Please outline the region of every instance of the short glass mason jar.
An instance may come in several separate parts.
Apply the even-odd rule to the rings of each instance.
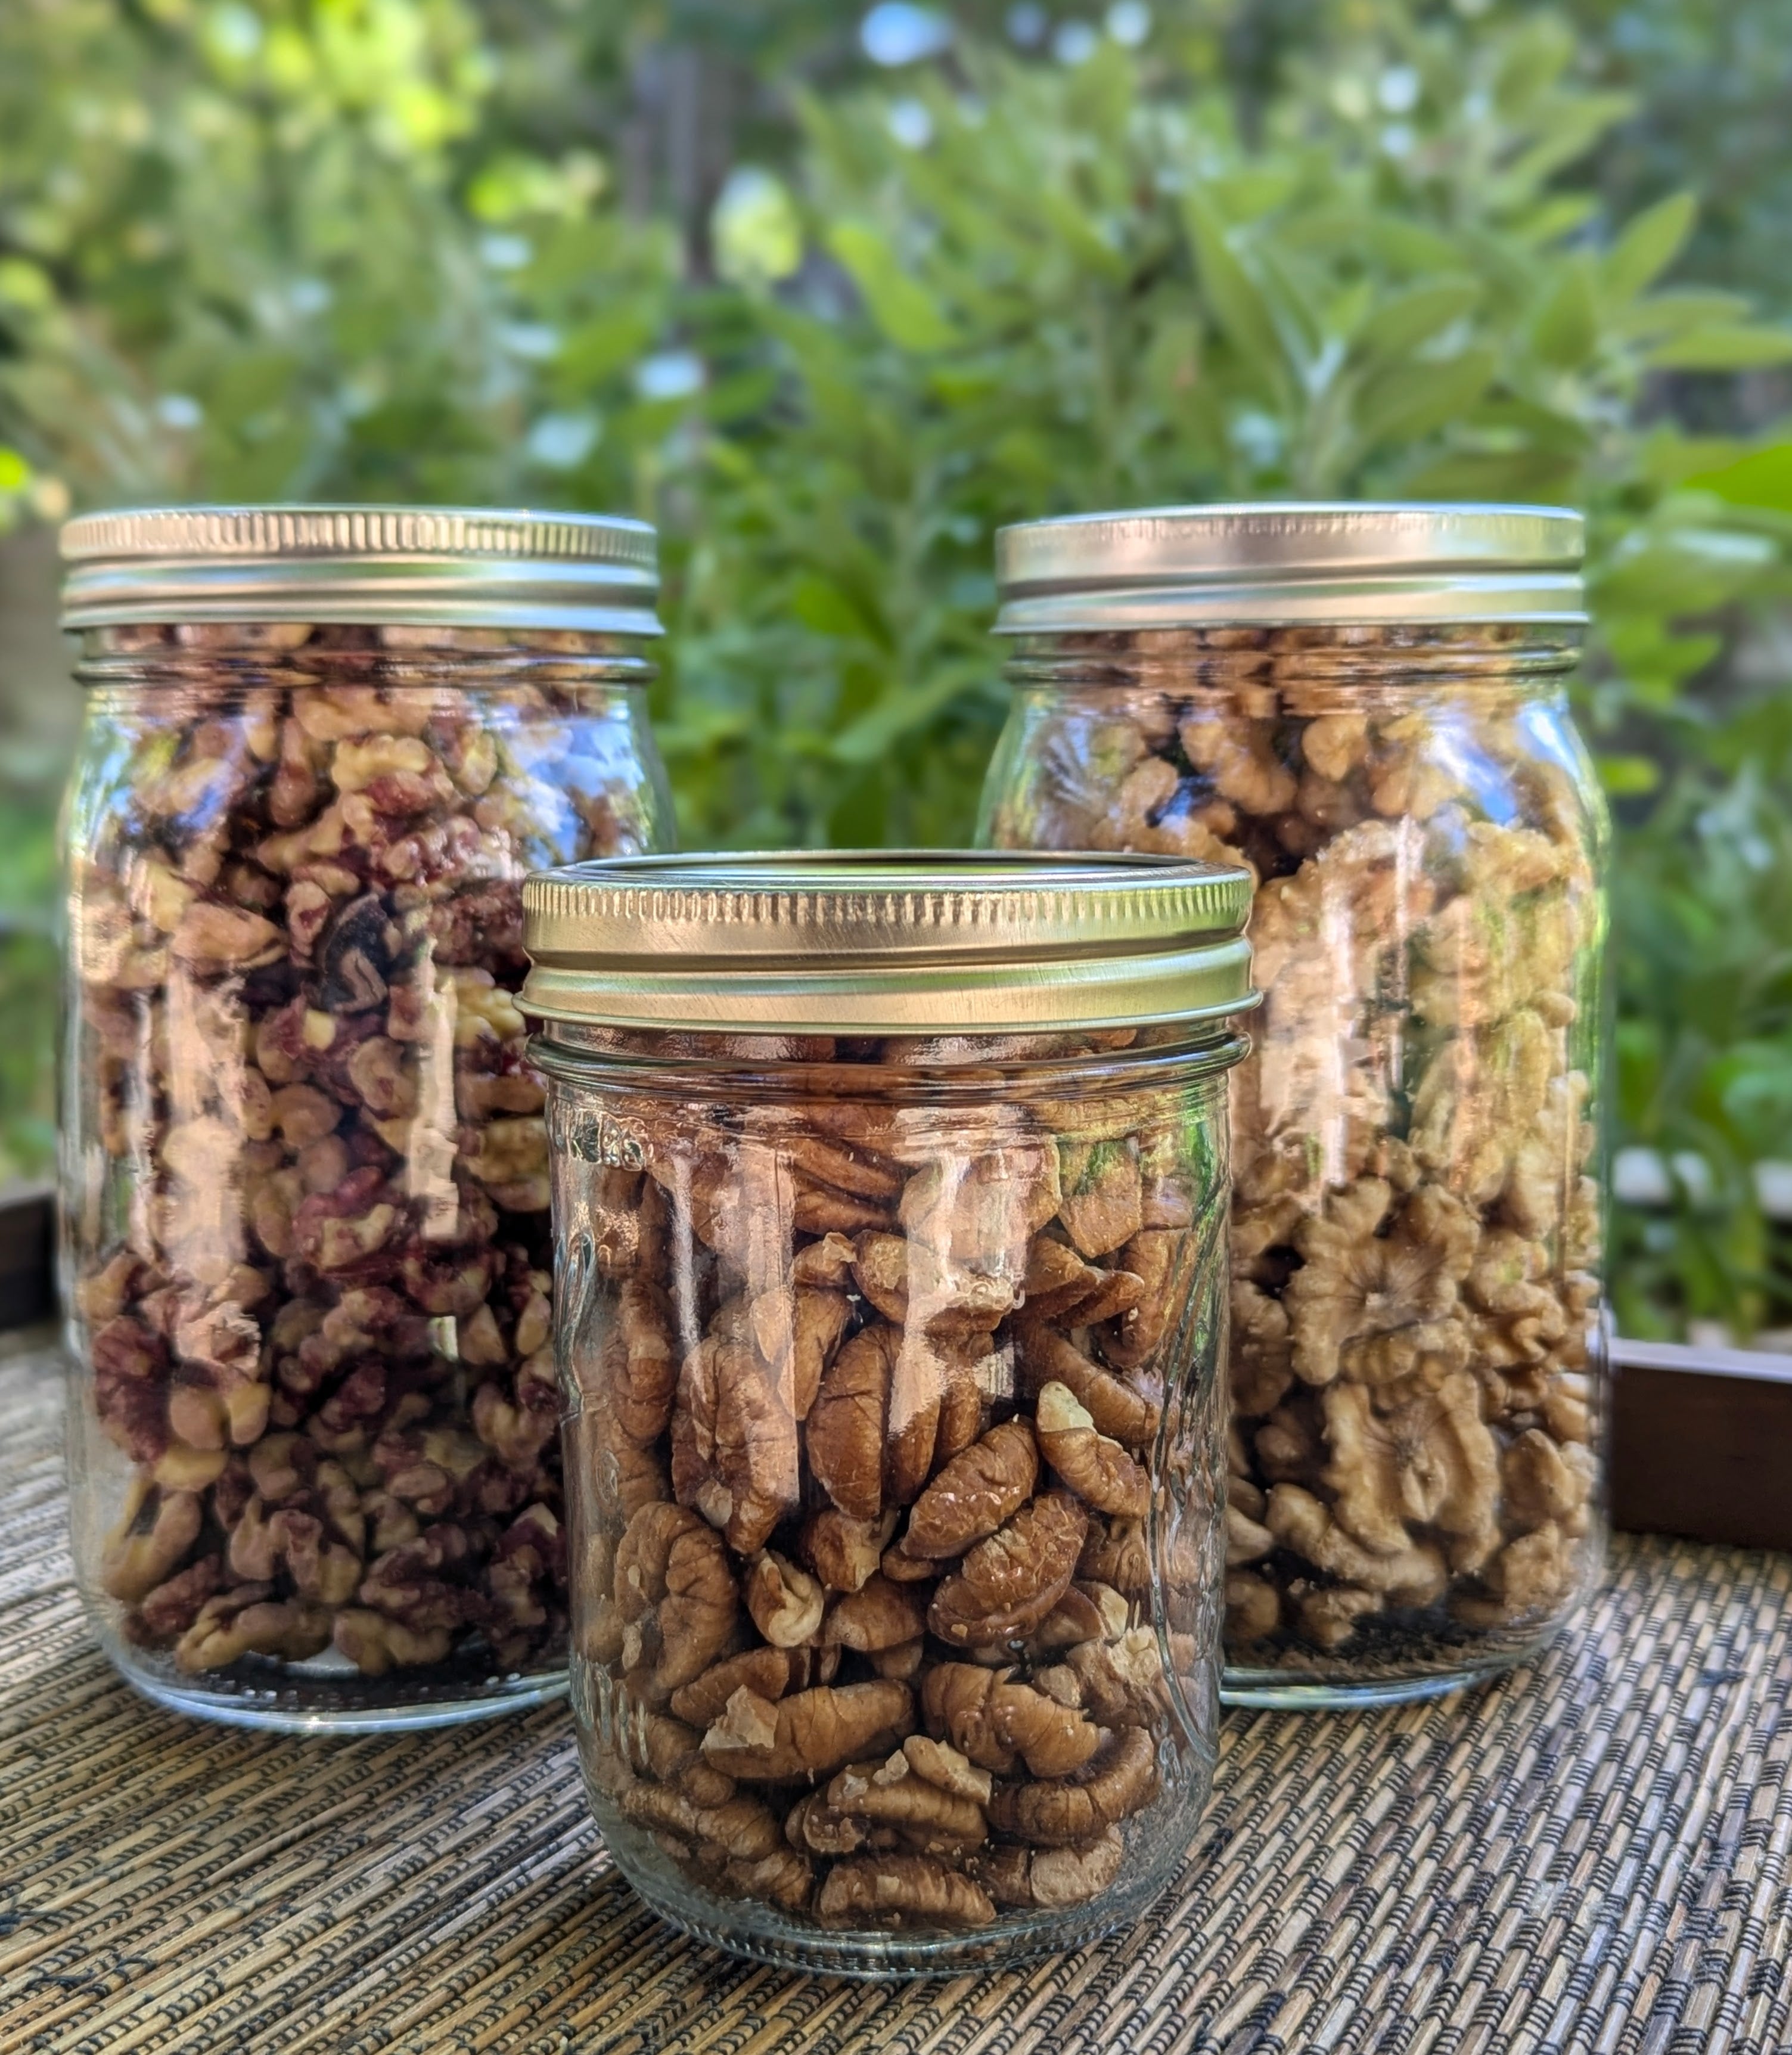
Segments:
[[[621,1872],[649,1903],[687,1931],[758,1960],[851,1974],[942,1969],[1073,1945],[1139,1916],[1183,1863],[1211,1776],[1217,1714],[1223,1438],[1217,1380],[1225,1309],[1226,1071],[1243,1049],[1235,1018],[1250,1003],[1243,873],[1137,858],[1101,862],[888,854],[628,860],[561,873],[525,888],[535,1059],[547,1075],[571,1556],[573,1702],[591,1805]]]
[[[656,590],[653,531],[626,519],[315,507],[95,515],[67,528],[65,625],[80,632],[86,723],[68,810],[69,937],[61,1172],[64,1292],[72,1365],[69,1448],[77,1572],[95,1631],[126,1678],[162,1704],[227,1722],[299,1730],[424,1725],[482,1716],[563,1691],[565,1613],[542,1087],[524,1059],[521,881],[543,865],[666,845],[671,808],[644,715]]]
[[[1015,706],[987,783],[981,838],[1002,848],[1141,849],[1248,864],[1256,886],[1250,930],[1264,1002],[1250,1059],[1235,1073],[1227,1700],[1262,1706],[1389,1700],[1443,1691],[1528,1656],[1569,1616],[1600,1575],[1607,1349],[1602,1315],[1600,1136],[1607,812],[1566,699],[1583,624],[1579,517],[1550,508],[1340,506],[1191,509],[1038,523],[1005,531],[998,556]]]

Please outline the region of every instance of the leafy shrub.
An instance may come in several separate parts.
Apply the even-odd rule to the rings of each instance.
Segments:
[[[1573,83],[1572,39],[1547,17],[1491,32],[1443,28],[1412,42],[1401,136],[1392,141],[1368,85],[1357,100],[1302,73],[1261,109],[1263,140],[1241,137],[1225,99],[1155,56],[1108,44],[1074,69],[965,52],[961,82],[935,77],[918,93],[879,92],[804,112],[808,144],[797,195],[817,253],[793,290],[726,309],[715,350],[730,396],[762,365],[776,375],[776,398],[742,419],[712,404],[701,538],[684,594],[675,717],[667,730],[693,834],[825,841],[963,832],[1001,699],[990,684],[991,536],[1000,522],[1051,511],[1219,498],[1401,495],[1546,499],[1590,508],[1597,626],[1587,709],[1600,734],[1629,740],[1710,657],[1711,641],[1679,625],[1755,585],[1778,557],[1772,538],[1680,483],[1696,461],[1674,429],[1640,416],[1652,371],[1782,360],[1788,338],[1751,325],[1730,300],[1659,286],[1692,223],[1691,202],[1671,199],[1610,233],[1561,178],[1623,110]],[[1632,787],[1653,775],[1648,757],[1629,748],[1613,777]]]
[[[1723,25],[1668,0],[1573,0],[1574,29],[1514,0],[1452,12],[1418,0],[1187,0],[1113,13],[1108,35],[1042,10],[1017,51],[996,0],[967,0],[943,55],[877,73],[821,0],[672,0],[623,16],[533,0],[24,0],[0,13],[0,517],[62,501],[331,495],[602,505],[653,514],[666,531],[672,659],[656,704],[688,842],[961,842],[1005,702],[989,625],[992,531],[1004,520],[1080,507],[1221,497],[1412,495],[1569,500],[1590,510],[1595,616],[1582,706],[1619,810],[1621,1135],[1710,1162],[1709,1199],[1621,1225],[1620,1298],[1626,1324],[1773,1319],[1783,1295],[1751,1169],[1792,1143],[1786,832],[1792,754],[1772,687],[1719,661],[1786,581],[1792,448],[1695,440],[1663,407],[1747,419],[1789,352],[1737,297],[1677,282],[1696,210],[1671,189],[1680,168],[1732,162],[1686,112],[1681,77],[1749,42],[1763,0]],[[15,1051],[45,1037],[47,871],[8,895],[0,996]],[[1731,282],[1762,246],[1761,209],[1727,190],[1695,247]],[[13,1161],[47,1146],[41,1062],[0,1075]],[[24,842],[42,848],[41,793],[18,779]],[[1760,123],[1769,89],[1741,81],[1736,128]],[[1647,128],[1621,87],[1641,87],[1672,118]]]

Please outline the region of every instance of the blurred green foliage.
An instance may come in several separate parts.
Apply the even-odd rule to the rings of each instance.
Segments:
[[[526,430],[544,380],[574,376],[593,405],[628,391],[627,372],[675,277],[669,238],[652,227],[624,230],[600,205],[606,168],[589,149],[522,163],[477,150],[495,69],[476,17],[457,0],[218,0],[202,6],[182,0],[16,0],[0,22],[0,436],[85,502],[321,497],[514,500],[532,491]],[[567,337],[625,314],[624,332],[566,359]],[[626,461],[601,478],[607,497],[631,489]],[[526,216],[537,232],[519,261],[510,224]]]
[[[1587,68],[1602,84],[1630,93],[1636,111],[1611,136],[1593,171],[1605,203],[1625,209],[1668,191],[1696,187],[1704,199],[1693,258],[1699,277],[1710,284],[1746,290],[1778,318],[1792,314],[1792,274],[1784,260],[1785,223],[1792,208],[1792,152],[1786,148],[1785,110],[1792,102],[1792,42],[1782,0],[1725,0],[1725,4],[1688,4],[1688,0],[1573,0]]]
[[[60,962],[56,925],[58,879],[55,854],[53,803],[41,780],[0,783],[0,1185],[11,1177],[42,1175],[53,1160],[55,1147],[55,1087],[52,1056],[57,1022],[57,989]]]
[[[1002,700],[991,683],[989,562],[993,528],[1028,513],[1215,497],[1380,495],[1540,499],[1587,505],[1593,516],[1600,629],[1589,701],[1597,728],[1627,744],[1616,776],[1631,788],[1651,774],[1630,727],[1671,705],[1711,645],[1681,626],[1759,580],[1778,555],[1763,523],[1684,484],[1701,455],[1639,412],[1652,372],[1783,361],[1789,343],[1723,297],[1661,286],[1694,218],[1690,202],[1670,198],[1613,232],[1562,178],[1623,109],[1573,82],[1573,41],[1558,22],[1537,17],[1495,34],[1444,28],[1390,49],[1358,38],[1356,74],[1317,57],[1260,108],[1261,140],[1243,140],[1227,98],[1175,61],[1106,43],[1073,69],[967,53],[962,80],[932,79],[901,103],[920,148],[892,134],[885,93],[805,105],[800,200],[808,235],[853,290],[759,297],[735,350],[716,353],[731,395],[754,365],[775,372],[777,400],[738,416],[710,403],[707,523],[683,599],[680,714],[666,733],[696,827],[815,840],[917,835],[959,822]],[[1396,148],[1374,92],[1396,63],[1407,72]]]
[[[1771,148],[1757,186],[1783,194],[1790,161],[1773,126],[1771,6],[1577,0],[1559,17],[1510,0],[1161,0],[1093,20],[968,0],[918,61],[880,69],[861,50],[855,15],[821,0],[672,0],[633,9],[518,0],[17,0],[0,15],[0,515],[160,496],[416,498],[624,507],[663,523],[672,657],[656,705],[687,842],[962,841],[1004,701],[988,629],[994,527],[1038,512],[1207,497],[1400,495],[1572,500],[1592,513],[1596,625],[1582,707],[1620,811],[1621,1139],[1704,1157],[1715,1187],[1665,1219],[1621,1221],[1622,1316],[1633,1329],[1713,1316],[1743,1330],[1787,1315],[1751,1167],[1791,1150],[1792,728],[1777,676],[1733,661],[1787,591],[1792,444],[1714,438],[1770,404],[1792,348],[1743,298],[1771,246],[1739,153]],[[0,1012],[41,982],[45,878],[6,888]],[[48,1133],[18,1057],[2,1147],[26,1163]],[[1696,77],[1723,83],[1726,132],[1693,117]]]

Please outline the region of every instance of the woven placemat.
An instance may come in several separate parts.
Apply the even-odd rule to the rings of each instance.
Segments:
[[[0,2049],[6,2051],[481,2050],[740,2055],[880,2049],[912,2055],[1358,2050],[1701,2055],[1792,2047],[1792,1740],[1791,1559],[1624,1538],[1610,1584],[1584,1626],[1536,1666],[1455,1701],[1358,1716],[1228,1714],[1215,1796],[1183,1877],[1145,1927],[1077,1956],[940,1984],[850,1985],[746,1966],[684,1941],[643,1910],[615,1875],[585,1812],[564,1709],[440,1734],[326,1741],[248,1736],[164,1715],[119,1684],[85,1637],[67,1560],[54,1362],[41,1355],[0,1362]]]

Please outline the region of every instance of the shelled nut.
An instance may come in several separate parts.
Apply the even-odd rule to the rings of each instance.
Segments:
[[[116,744],[75,794],[72,935],[86,1142],[104,1161],[70,1214],[97,1424],[133,1464],[136,1481],[100,1573],[132,1642],[198,1672],[253,1656],[299,1661],[332,1645],[368,1676],[467,1655],[502,1669],[552,1659],[565,1636],[565,1604],[542,1096],[512,996],[522,980],[520,882],[532,866],[640,847],[648,827],[640,795],[618,775],[601,641],[465,630],[458,661],[382,629],[283,625],[278,634],[229,626],[99,633],[94,661],[117,663],[126,641],[140,690],[108,690],[102,716]],[[624,1341],[639,1400],[630,1425],[662,1423],[675,1369],[656,1308],[643,1298]]]
[[[1402,1651],[1536,1629],[1571,1603],[1585,1582],[1597,1470],[1588,1372],[1597,1338],[1600,1244],[1591,1071],[1601,906],[1589,811],[1559,736],[1541,733],[1524,684],[1536,632],[1521,627],[1312,628],[1230,625],[1056,635],[1027,743],[1030,775],[995,798],[992,839],[1009,848],[1144,850],[1246,864],[1257,879],[1250,933],[1264,1003],[1250,1059],[1234,1074],[1229,1649],[1245,1665],[1403,1659]],[[1124,1344],[1093,1370],[1049,1325],[1022,1346],[1022,1368],[1044,1412],[1054,1379],[1089,1420],[1077,1430],[1137,1450],[1139,1394],[1113,1386]],[[1080,1253],[1129,1225],[1130,1188],[1120,1179],[1091,1195]],[[1085,1569],[1130,1588],[1117,1563],[1085,1556]],[[1117,1483],[1114,1503],[1089,1502],[1115,1521],[1130,1509]],[[1119,1545],[1113,1524],[1092,1531],[1090,1549]]]
[[[702,1890],[748,1897],[829,1927],[967,1931],[1096,1899],[1115,1882],[1130,1826],[1167,1796],[1179,1745],[1141,1523],[1162,1508],[1164,1592],[1198,1591],[1205,1575],[1182,1532],[1214,1513],[1192,1473],[1186,1409],[1164,1430],[1165,1400],[1204,1373],[1172,1357],[1191,1297],[1211,1322],[1223,1290],[1223,1248],[1211,1229],[1223,1162],[1189,1140],[1201,1122],[1177,1086],[1105,1104],[1100,1094],[939,1113],[908,1103],[900,1085],[913,1043],[806,1043],[808,1098],[725,1112],[607,1087],[604,1117],[640,1155],[638,1169],[564,1163],[566,1233],[602,1219],[589,1297],[561,1339],[577,1403],[566,1442],[577,1555],[573,1643],[616,1740],[589,1737],[598,1789]],[[668,1714],[778,1827],[781,1859],[740,1852],[684,1796],[683,1761],[629,1744]],[[710,1064],[706,1091],[745,1045],[718,1036],[679,1040]],[[1058,1037],[1053,1055],[1071,1062],[1093,1046]],[[668,1536],[692,1558],[675,1580]]]

